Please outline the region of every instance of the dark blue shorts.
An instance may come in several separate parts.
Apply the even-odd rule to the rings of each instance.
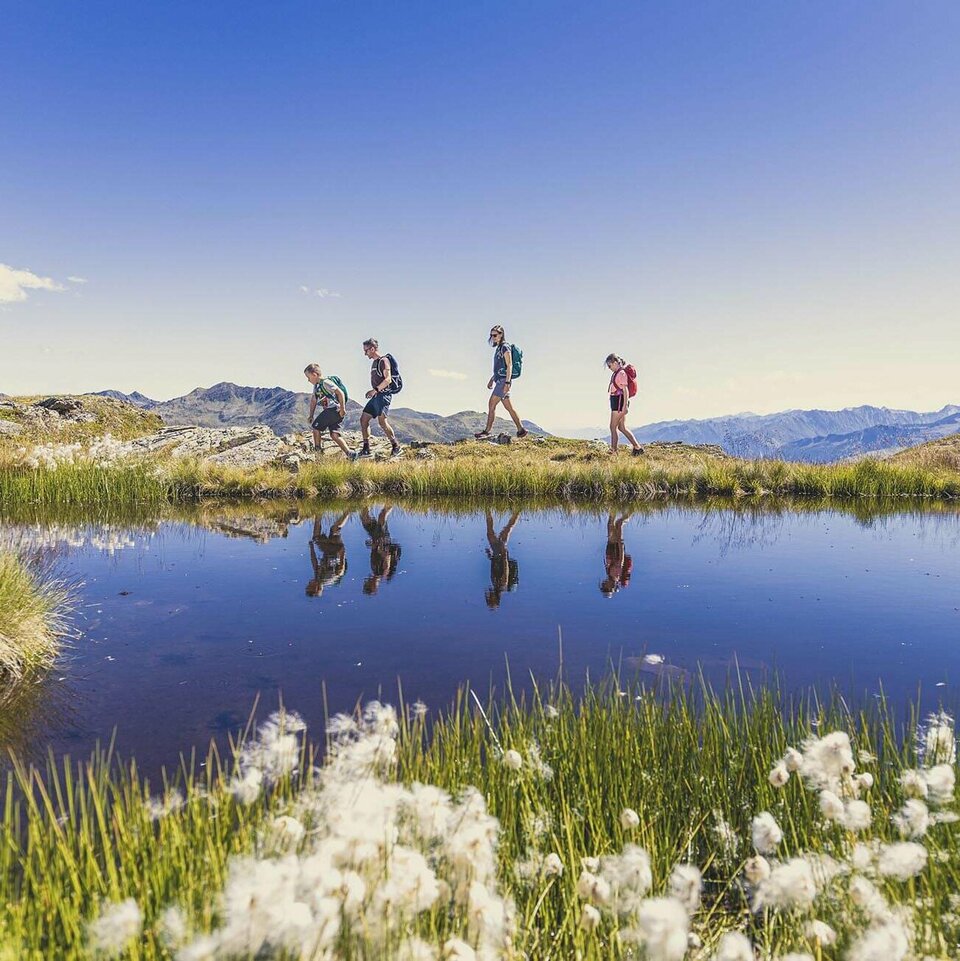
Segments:
[[[392,394],[380,392],[375,394],[368,400],[362,412],[376,418],[385,414],[392,400]]]

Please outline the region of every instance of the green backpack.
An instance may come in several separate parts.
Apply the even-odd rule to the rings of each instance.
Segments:
[[[521,376],[522,371],[523,353],[521,349],[515,344],[511,344],[512,360],[512,367],[511,378],[515,379]]]
[[[328,375],[320,380],[318,384],[319,391],[328,399],[336,402],[336,396],[328,391],[323,385],[325,380],[331,381],[343,392],[345,405],[349,399],[349,395],[346,387],[340,378],[335,375]]]

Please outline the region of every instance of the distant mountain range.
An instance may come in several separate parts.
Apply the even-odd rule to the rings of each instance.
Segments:
[[[717,444],[732,455],[748,458],[780,458],[799,461],[824,463],[867,454],[884,454],[960,431],[960,405],[947,405],[938,411],[922,413],[866,405],[837,411],[811,410],[793,410],[767,415],[745,413],[701,420],[680,420],[660,422],[632,429],[640,442],[665,441],[681,441],[691,444]],[[606,437],[606,428],[559,432],[563,436]]]
[[[837,411],[793,410],[765,415],[744,413],[701,420],[662,421],[633,429],[640,442],[665,441],[718,445],[732,455],[748,458],[780,458],[798,461],[825,463],[868,454],[887,454],[914,445],[960,432],[960,405],[948,405],[937,411],[924,413],[864,405]],[[266,424],[279,434],[304,430],[310,395],[281,388],[246,387],[224,382],[166,401],[156,401],[138,392],[126,394],[110,389],[98,394],[123,400],[158,414],[169,425],[187,424],[211,427]],[[484,425],[485,414],[468,410],[447,416],[398,407],[391,409],[391,422],[401,441],[449,442],[467,437]],[[362,404],[349,400],[345,428],[358,429]],[[606,436],[606,428],[559,431],[560,436],[589,438]],[[494,429],[513,432],[513,424],[499,418]],[[523,421],[531,432],[546,434],[535,422]]]
[[[113,390],[100,391],[96,394],[128,402],[157,414],[166,424],[214,427],[266,424],[279,435],[306,430],[310,394],[290,391],[279,387],[271,388],[247,387],[223,382],[208,388],[198,388],[183,396],[164,401],[156,401],[138,392],[127,394]],[[486,414],[474,411],[464,411],[447,416],[397,406],[390,409],[390,421],[399,439],[404,442],[450,442],[468,437],[484,426]],[[348,403],[344,429],[358,429],[362,404],[352,399]],[[515,432],[512,423],[499,418],[495,423],[495,431]],[[543,434],[547,433],[532,421],[522,421],[532,433]]]

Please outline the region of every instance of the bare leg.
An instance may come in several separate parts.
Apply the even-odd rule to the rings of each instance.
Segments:
[[[619,414],[618,429],[630,442],[634,449],[640,448],[640,446],[632,432],[627,427],[625,422],[626,412]]]
[[[322,451],[322,433],[318,430],[313,430],[314,449]]]
[[[522,430],[523,428],[521,420],[518,414],[515,410],[509,397],[504,397],[502,401],[504,407],[510,414],[518,430]]]
[[[616,453],[618,449],[619,439],[618,434],[619,418],[620,416],[618,412],[611,412],[610,423],[610,443],[611,451]]]
[[[500,542],[506,547],[513,529],[520,517],[520,511],[513,511],[509,520],[500,533],[499,538]]]
[[[491,394],[488,404],[488,413],[486,425],[484,430],[487,434],[491,431],[494,421],[496,408],[501,399]]]
[[[363,444],[367,448],[369,445],[369,427],[371,419],[371,415],[365,412],[361,416],[360,422]]]
[[[388,421],[386,414],[381,414],[378,418],[378,422],[381,428],[391,443],[392,446],[396,446],[397,442],[394,432]]]
[[[330,437],[345,455],[350,455],[352,452],[343,440],[339,432],[333,432],[332,430]]]
[[[487,542],[490,546],[490,549],[494,551],[500,546],[500,542],[497,540],[497,536],[493,529],[493,515],[487,510]]]

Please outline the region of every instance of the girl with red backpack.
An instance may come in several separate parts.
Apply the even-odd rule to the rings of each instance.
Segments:
[[[623,434],[631,444],[633,456],[639,456],[644,452],[632,432],[627,427],[625,421],[631,398],[637,394],[637,372],[633,365],[628,364],[618,355],[612,353],[607,356],[605,363],[612,373],[608,389],[611,413],[610,418],[611,452],[616,453],[618,449],[619,433]]]

